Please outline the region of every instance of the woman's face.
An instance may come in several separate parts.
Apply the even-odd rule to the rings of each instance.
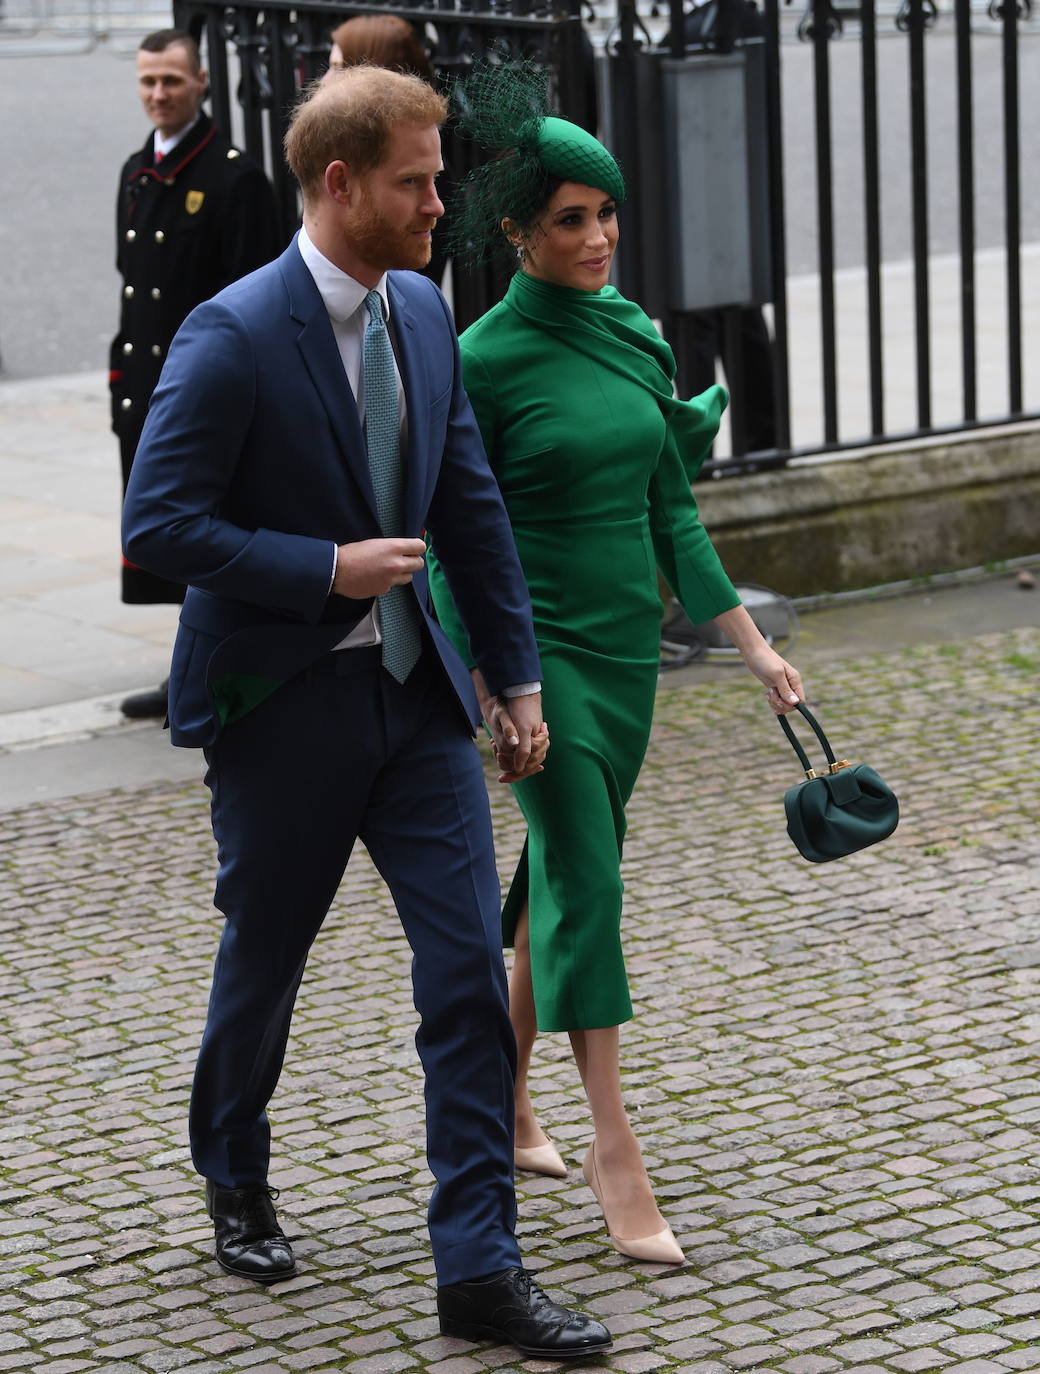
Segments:
[[[526,235],[507,231],[512,242],[523,248],[523,270],[535,277],[555,285],[594,291],[607,284],[619,232],[615,200],[602,191],[576,182],[565,182],[557,189],[540,217]]]

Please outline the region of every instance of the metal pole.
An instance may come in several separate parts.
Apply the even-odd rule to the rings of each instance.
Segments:
[[[829,55],[830,29],[830,0],[813,0],[813,26],[818,248],[820,289],[824,440],[830,443],[838,440],[836,337],[833,234],[833,194]]]
[[[635,67],[636,55],[636,15],[635,0],[618,0],[618,34],[615,51],[609,55],[613,114],[613,148],[631,188],[635,190],[639,183],[640,151],[639,138],[641,126]],[[636,196],[625,206],[623,223],[625,240],[622,266],[622,288],[625,294],[646,304],[643,222],[646,217],[663,214],[663,205],[648,205],[643,196]]]
[[[669,54],[672,59],[681,59],[685,54],[685,41],[684,22],[685,14],[683,0],[669,0]]]
[[[1021,286],[1020,255],[1021,249],[1018,48],[1018,14],[1016,0],[1003,0],[1003,24],[1002,37],[1004,84],[1004,150],[1007,300],[1008,366],[1009,410],[1012,415],[1018,415],[1023,409],[1022,390]]]
[[[908,25],[909,45],[911,136],[911,189],[913,212],[913,233],[917,399],[919,428],[928,429],[931,424],[931,378],[927,158],[925,63],[924,48],[925,20],[922,0],[910,0]]]
[[[971,55],[971,0],[955,0],[958,121],[960,291],[961,302],[963,414],[966,420],[977,419],[977,377],[976,354],[974,171],[972,66]]]
[[[875,0],[861,0],[861,50],[863,149],[865,183],[864,196],[871,428],[872,435],[881,436],[884,431],[882,316],[881,271],[880,184],[878,130],[876,21]]]
[[[299,50],[289,42],[294,29],[297,37],[300,29],[290,23],[289,16],[273,10],[267,20],[270,47],[268,62],[272,91],[267,119],[274,175],[273,181],[281,219],[292,234],[299,221],[297,186],[287,167],[282,153],[283,143],[296,93],[296,74],[294,62]]]

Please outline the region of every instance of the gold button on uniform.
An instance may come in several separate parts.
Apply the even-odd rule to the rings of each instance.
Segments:
[[[165,242],[165,233],[161,230],[156,230],[154,237],[156,243],[161,244]]]
[[[123,293],[125,298],[130,299],[134,297],[134,287],[131,285],[125,285]]]
[[[121,407],[124,411],[130,409],[132,405],[132,400],[129,398],[124,398],[121,402]]]
[[[161,299],[161,290],[157,287],[153,287],[150,294],[153,300],[157,300]]]
[[[152,345],[151,352],[153,356],[158,357],[162,355],[162,350],[161,346],[157,345]]]
[[[136,238],[136,231],[133,229],[128,229],[126,233],[125,238],[127,242],[133,242]]]
[[[125,342],[122,347],[122,352],[126,355],[132,354],[134,346],[131,342]]]

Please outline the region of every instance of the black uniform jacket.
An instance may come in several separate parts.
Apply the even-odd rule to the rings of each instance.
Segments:
[[[124,280],[120,326],[111,348],[110,371],[113,428],[123,441],[127,469],[142,428],[149,401],[174,334],[193,308],[234,281],[274,258],[285,245],[278,226],[273,191],[262,169],[226,141],[204,113],[195,125],[157,168],[153,161],[153,137],[123,165],[117,205],[117,267]]]

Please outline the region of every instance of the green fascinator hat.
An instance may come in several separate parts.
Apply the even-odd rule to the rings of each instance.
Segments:
[[[500,226],[508,218],[524,230],[536,219],[558,183],[570,181],[596,188],[620,202],[625,198],[625,182],[617,161],[602,143],[578,125],[549,112],[549,71],[533,63],[515,59],[476,63],[468,77],[453,84],[453,104],[458,113],[457,129],[493,154],[492,159],[473,170],[462,182],[452,206],[449,240],[452,253],[474,264],[508,247]]]
[[[620,168],[614,157],[599,140],[578,125],[557,116],[547,116],[535,122],[533,133],[535,155],[541,165],[552,177],[574,182],[600,189],[620,202],[625,198],[625,184]]]

